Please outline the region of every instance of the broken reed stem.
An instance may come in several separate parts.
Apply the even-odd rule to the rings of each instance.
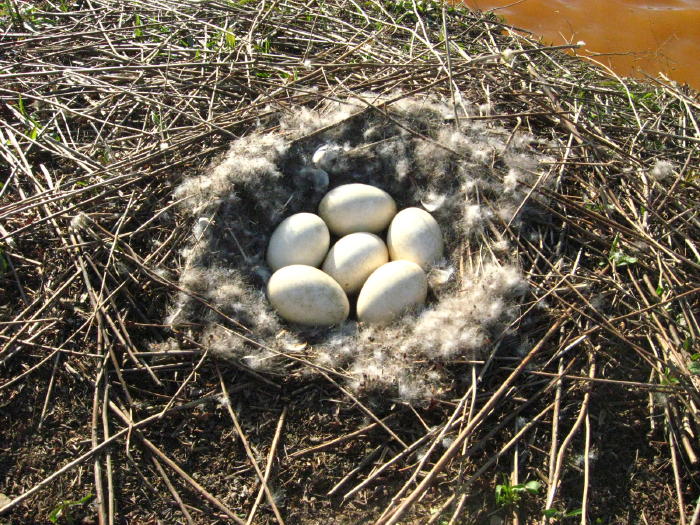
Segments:
[[[273,439],[270,446],[270,450],[268,455],[262,482],[254,503],[250,510],[246,525],[251,525],[258,507],[262,499],[265,492],[265,487],[268,486],[269,480],[272,470],[273,463],[276,455],[282,431],[287,413],[287,408],[285,405],[279,418]]]
[[[564,438],[557,451],[554,466],[549,483],[548,491],[546,501],[546,509],[552,508],[556,493],[559,487],[559,481],[567,449],[573,438],[583,423],[588,412],[588,406],[590,398],[590,390],[586,390],[578,415],[568,434]],[[589,368],[589,377],[594,377],[595,373],[595,363],[592,359]]]
[[[680,473],[680,469],[677,451],[678,445],[674,431],[669,422],[667,432],[668,446],[670,450],[675,486],[680,525],[686,525],[687,522],[683,491]],[[671,421],[669,416],[667,413],[667,421]],[[668,412],[668,406],[664,409]]]
[[[179,494],[174,486],[171,482],[162,466],[155,456],[151,456],[151,460],[166,486],[179,508],[188,524],[189,525],[193,525],[194,522],[191,516],[187,510]]]
[[[583,456],[584,468],[583,491],[581,501],[581,525],[587,525],[588,521],[588,510],[590,487],[590,477],[591,435],[591,425],[590,410],[587,410],[585,417],[585,427],[584,450]],[[590,355],[590,359],[593,360],[594,356]]]

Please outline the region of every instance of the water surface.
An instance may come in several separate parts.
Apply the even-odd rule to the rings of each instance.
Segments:
[[[587,44],[580,53],[593,57],[622,75],[641,76],[645,73],[655,76],[661,71],[674,80],[690,84],[700,90],[700,0],[462,0],[470,7],[483,10],[495,9],[496,13],[505,17],[508,23],[531,31],[548,42],[556,44],[584,40]]]

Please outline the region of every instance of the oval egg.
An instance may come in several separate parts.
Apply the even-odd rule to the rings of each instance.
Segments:
[[[429,213],[419,208],[412,207],[403,210],[396,214],[389,227],[387,235],[387,244],[391,260],[404,260],[413,262],[426,269],[440,259],[443,253],[443,242],[442,235],[439,225]]]
[[[341,236],[357,232],[366,232],[377,233],[385,229],[396,213],[396,205],[392,197],[384,191],[376,187],[364,184],[354,183],[336,187],[325,195],[319,205],[319,214],[327,224],[330,231],[336,235]]]
[[[348,317],[349,311],[349,302],[345,293],[335,280],[320,270],[311,266],[303,265],[290,265],[277,270],[268,281],[267,291],[270,302],[281,317],[291,322],[309,326],[328,326],[340,323]]]
[[[420,266],[412,262],[400,260],[390,262],[381,266],[371,274],[360,291],[357,302],[357,314],[360,321],[372,324],[385,324],[398,317],[407,310],[422,305],[425,301],[427,293],[427,276]]]
[[[366,280],[375,269],[388,262],[388,251],[382,239],[372,233],[361,232],[349,234],[343,237],[335,243],[328,253],[322,267],[323,270],[337,281],[347,294],[358,292]]]
[[[330,236],[328,228],[322,219],[317,215],[310,213],[297,213],[287,218],[279,224],[271,236],[267,252],[267,261],[270,267],[275,271],[283,267],[294,264],[299,264],[313,266],[319,266],[326,255],[330,244]]]

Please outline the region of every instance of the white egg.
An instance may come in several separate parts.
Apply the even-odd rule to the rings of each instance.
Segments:
[[[349,313],[349,302],[345,293],[335,280],[320,270],[311,266],[303,265],[290,265],[277,270],[271,277],[268,283],[267,290],[269,301],[281,317],[291,322],[309,326],[328,326],[340,323],[346,319]]]
[[[287,218],[279,224],[271,236],[267,252],[267,262],[274,271],[291,264],[300,264],[318,267],[326,255],[330,244],[330,235],[327,226],[319,216],[311,213],[298,213]]]
[[[403,210],[396,214],[389,227],[387,235],[387,244],[391,260],[407,260],[415,263],[426,269],[441,258],[443,253],[443,240],[439,225],[429,213],[419,208],[412,207]]]
[[[319,205],[319,214],[326,222],[331,232],[336,235],[341,236],[356,232],[365,232],[378,233],[386,228],[396,213],[396,205],[392,197],[384,191],[376,187],[358,183],[354,183],[336,187],[325,195]]]
[[[323,270],[337,281],[347,294],[358,292],[366,280],[375,269],[388,262],[388,251],[382,239],[372,233],[360,232],[350,234],[341,238],[331,248],[322,266]]]
[[[385,324],[396,318],[409,309],[422,305],[425,301],[427,293],[427,278],[425,272],[417,264],[407,261],[393,261],[381,266],[371,274],[360,291],[357,303],[357,316],[360,321],[372,324]]]

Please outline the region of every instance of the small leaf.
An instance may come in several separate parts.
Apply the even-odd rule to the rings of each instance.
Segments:
[[[83,505],[83,504],[87,503],[93,498],[93,494],[91,493],[88,494],[79,500],[78,500],[77,504]]]
[[[675,385],[679,383],[679,379],[676,377],[672,375],[671,371],[667,366],[664,370],[661,380],[661,384],[668,385]]]
[[[503,485],[496,485],[495,491],[495,495],[496,503],[499,504],[501,503],[503,496]]]
[[[533,480],[528,482],[524,485],[524,486],[527,491],[532,494],[536,494],[539,493],[540,489],[541,489],[542,485],[539,481]]]
[[[619,234],[617,234],[612,241],[608,258],[608,261],[612,263],[616,266],[623,266],[636,263],[638,258],[625,254],[619,247]]]
[[[619,250],[615,250],[610,253],[609,257],[609,261],[618,266],[623,266],[636,263],[637,262],[637,258],[626,254]]]
[[[564,514],[564,517],[573,517],[582,515],[582,510],[580,507],[579,509],[575,509],[567,512]]]
[[[543,511],[543,516],[551,518],[556,517],[559,515],[559,511],[554,508],[550,508]]]
[[[48,518],[53,523],[57,523],[62,514],[64,509],[63,505],[59,505],[51,512]]]

